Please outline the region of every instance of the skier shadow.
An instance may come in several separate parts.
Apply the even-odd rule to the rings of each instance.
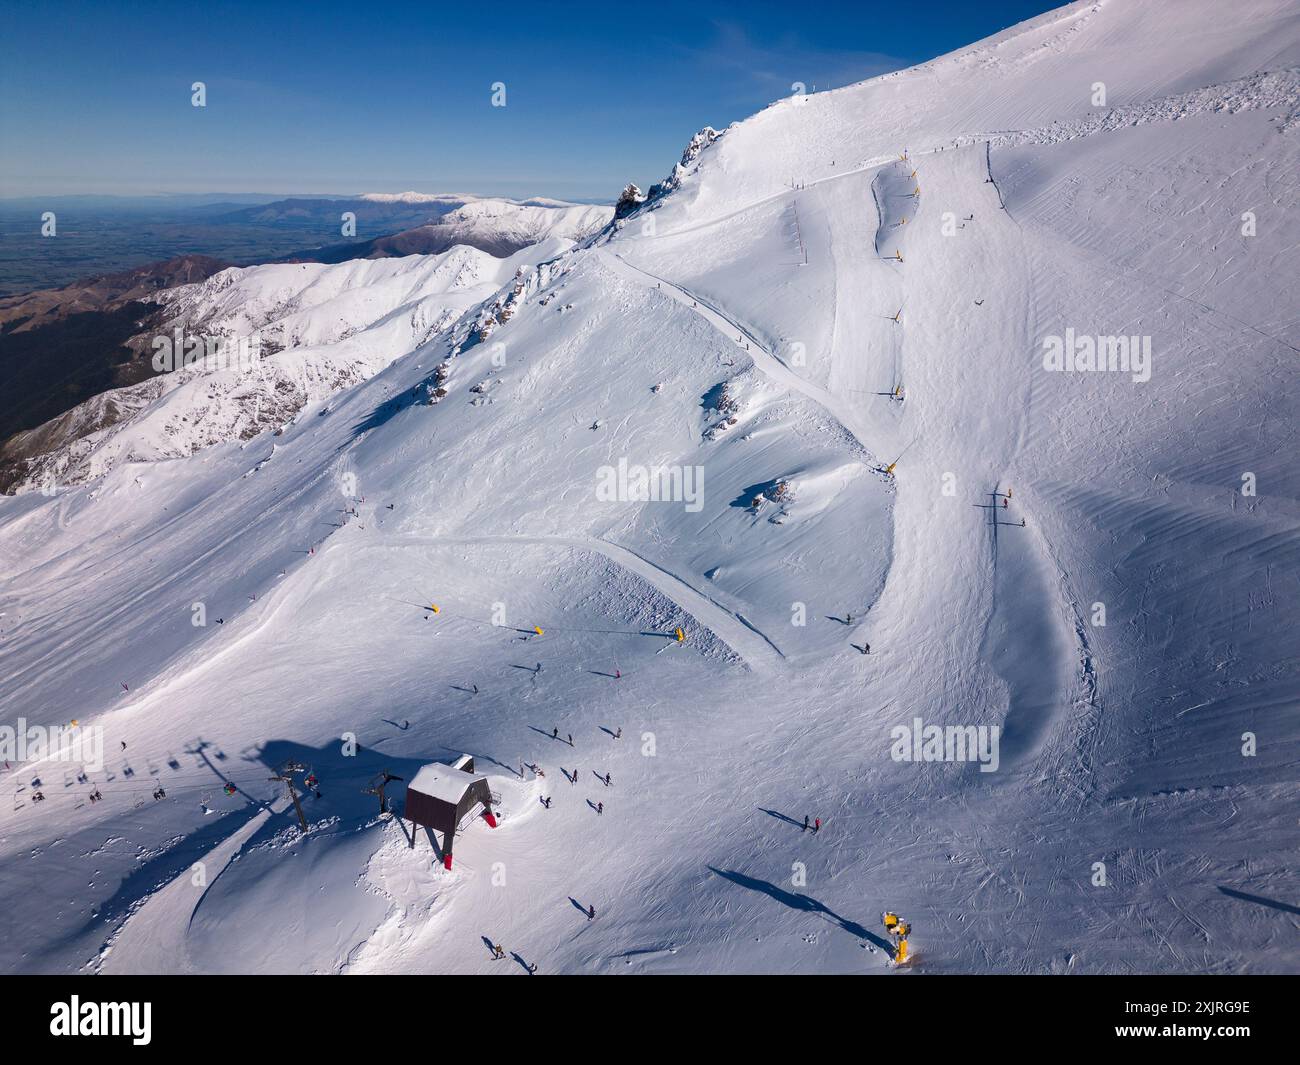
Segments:
[[[805,827],[804,823],[775,810],[759,807],[761,811],[768,815],[795,827],[802,829]]]
[[[1300,907],[1268,898],[1231,889],[1220,885],[1218,889],[1222,893],[1233,898],[1258,904],[1284,912],[1294,914],[1300,914]]]
[[[711,872],[743,888],[766,894],[790,908],[826,917],[857,938],[865,939],[882,949],[892,953],[892,945],[859,924],[837,914],[822,903],[808,896],[789,892],[774,884],[736,871],[721,870],[708,865]]]
[[[563,737],[559,737],[552,734],[539,727],[530,725],[529,728],[534,731],[542,735],[548,739],[567,744],[567,742]]]

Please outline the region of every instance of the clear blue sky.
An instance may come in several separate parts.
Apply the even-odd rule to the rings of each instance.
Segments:
[[[792,82],[839,86],[945,53],[1059,4],[1032,0],[946,0],[837,3],[774,2],[508,3],[471,0],[413,3],[239,3],[199,2],[143,3],[4,0],[0,8],[0,196],[174,192],[348,193],[410,190],[611,199],[629,179],[644,185],[665,176],[691,134],[706,123],[722,128],[788,93]],[[190,106],[192,82],[207,83],[207,108]],[[507,107],[490,107],[491,84],[507,86]]]

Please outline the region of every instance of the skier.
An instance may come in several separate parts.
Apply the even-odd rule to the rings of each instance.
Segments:
[[[621,739],[622,730],[620,726],[615,733],[615,739]]]
[[[621,670],[616,669],[615,678],[616,679],[621,679]]]
[[[598,815],[603,815],[603,802],[598,802],[597,809]]]
[[[541,801],[545,808],[549,809],[550,807],[551,801],[550,797],[542,797]]]
[[[529,975],[534,975],[537,971],[537,967],[536,963],[532,963],[525,966]]]
[[[604,778],[604,783],[606,787],[611,786],[611,775],[607,772]]]
[[[494,960],[500,960],[504,959],[505,955],[503,948],[500,944],[494,944],[493,946]]]
[[[571,733],[569,734],[568,735],[568,742],[571,747],[573,746],[573,738]]]
[[[820,818],[815,818],[814,823],[813,830],[816,835],[820,830],[821,822]]]
[[[593,920],[597,914],[593,905],[589,905],[587,916],[588,916],[588,920]]]
[[[870,647],[869,643],[864,640],[864,653],[870,654]]]
[[[558,727],[553,727],[553,739],[558,739]]]
[[[121,750],[124,750],[123,751],[127,748],[127,744],[126,741],[121,741]]]

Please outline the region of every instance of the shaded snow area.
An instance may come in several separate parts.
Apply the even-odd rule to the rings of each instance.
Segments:
[[[712,972],[1272,972],[1300,970],[1296,617],[1300,547],[1296,271],[1298,11],[1285,0],[1107,0],[1073,4],[926,65],[832,92],[782,101],[701,146],[659,193],[583,244],[539,245],[504,263],[476,253],[227,272],[176,296],[202,321],[277,330],[287,379],[321,360],[360,368],[327,398],[308,389],[279,431],[165,442],[217,381],[181,382],[89,455],[87,484],[0,499],[0,691],[5,717],[103,740],[103,767],[56,759],[10,766],[0,778],[0,968],[60,972]],[[385,770],[405,779],[465,752],[490,783],[498,827],[468,816],[447,871],[426,831],[381,813],[367,787]],[[1114,371],[1049,368],[1054,343],[1133,338]],[[912,922],[911,962],[894,968],[879,915],[889,908]],[[279,774],[289,762],[310,831],[304,836]]]

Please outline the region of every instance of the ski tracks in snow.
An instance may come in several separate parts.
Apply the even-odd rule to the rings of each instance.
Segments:
[[[865,443],[867,427],[849,405],[820,387],[797,374],[767,348],[747,329],[724,311],[704,298],[679,287],[670,281],[633,265],[617,253],[601,248],[598,253],[604,263],[620,276],[661,292],[700,316],[728,338],[740,336],[740,343],[749,345],[744,352],[768,379],[788,391],[801,395],[832,415],[854,439],[868,460],[874,460],[875,456]]]
[[[743,616],[701,592],[675,574],[625,547],[594,537],[499,535],[465,536],[421,536],[399,535],[385,538],[385,543],[409,546],[431,546],[517,543],[570,548],[595,552],[641,578],[715,634],[752,668],[769,669],[779,666],[784,658],[783,652],[770,638]]]

